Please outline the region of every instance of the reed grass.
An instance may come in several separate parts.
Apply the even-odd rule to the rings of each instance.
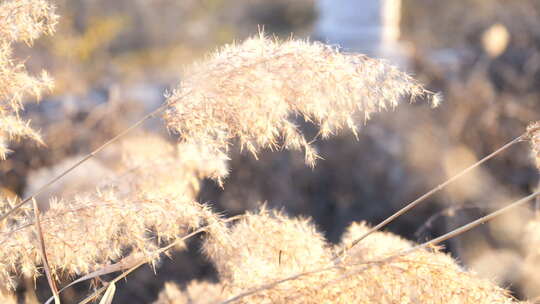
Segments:
[[[531,124],[525,133],[433,189],[373,228],[359,221],[351,225],[339,244],[331,245],[308,218],[293,218],[264,206],[237,217],[227,218],[213,211],[211,205],[195,201],[204,178],[213,179],[222,186],[227,177],[231,146],[238,145],[256,157],[261,150],[303,150],[306,165],[314,166],[319,156],[312,143],[347,130],[358,136],[360,128],[375,113],[394,108],[402,102],[422,98],[436,106],[440,101],[439,95],[427,90],[412,78],[386,62],[356,54],[344,53],[329,45],[297,39],[281,40],[269,38],[262,33],[243,42],[227,45],[186,69],[184,79],[164,104],[72,164],[50,169],[51,175],[24,200],[2,200],[0,207],[0,280],[13,289],[16,285],[16,276],[37,277],[45,271],[55,302],[59,303],[61,291],[77,283],[122,271],[110,282],[105,282],[81,303],[89,303],[104,294],[103,303],[113,301],[117,282],[144,264],[154,264],[162,255],[185,247],[185,240],[203,233],[202,253],[217,267],[219,283],[191,282],[184,291],[169,283],[155,303],[221,302],[262,303],[409,303],[413,302],[517,303],[507,290],[464,269],[437,245],[538,197],[537,191],[509,205],[439,237],[421,244],[416,244],[379,229],[435,193],[520,141],[530,140],[534,157],[538,156],[538,124]],[[20,116],[25,97],[38,96],[52,84],[46,73],[39,77],[27,75],[23,64],[12,58],[11,47],[16,40],[30,43],[42,34],[51,33],[57,20],[53,6],[42,0],[7,1],[0,4],[0,139],[0,157],[5,158],[9,141],[23,137],[42,140]],[[40,205],[40,196],[62,181],[62,189],[70,187],[68,174],[90,163],[90,158],[102,167],[110,167],[112,179],[94,189],[82,189],[71,195],[61,193]],[[173,144],[156,135],[135,132],[142,123],[162,113],[166,127],[178,136],[178,142]],[[315,138],[308,138],[298,125],[298,118],[319,127]],[[79,277],[63,288],[58,288],[61,277]],[[111,153],[110,163],[97,157],[106,147]],[[0,299],[13,302],[12,296],[0,289]]]

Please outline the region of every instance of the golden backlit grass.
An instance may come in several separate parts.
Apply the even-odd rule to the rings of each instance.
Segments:
[[[45,0],[7,0],[0,3],[0,158],[4,159],[9,151],[8,146],[8,141],[24,138],[29,138],[40,143],[42,142],[39,134],[29,126],[29,122],[20,117],[20,112],[23,108],[23,102],[30,96],[39,99],[43,91],[52,88],[52,80],[45,71],[38,76],[29,75],[26,71],[24,63],[20,58],[13,58],[13,43],[20,42],[30,44],[42,34],[49,34],[53,32],[58,17],[54,14],[54,7]]]
[[[372,113],[394,108],[404,99],[413,100],[419,96],[426,97],[437,106],[439,97],[426,90],[413,79],[386,62],[369,58],[363,55],[342,53],[328,45],[293,39],[285,41],[267,38],[262,34],[239,44],[230,44],[210,55],[207,59],[188,68],[184,79],[177,90],[169,97],[165,118],[168,128],[179,134],[181,141],[190,142],[213,149],[218,154],[227,154],[234,140],[238,140],[240,146],[255,155],[262,148],[304,150],[306,163],[312,167],[319,156],[295,122],[295,118],[299,117],[318,126],[320,137],[325,138],[346,128],[357,134],[359,127],[366,123]]]
[[[309,219],[288,217],[284,213],[262,207],[257,211],[248,212],[234,223],[227,222],[208,205],[195,201],[202,179],[211,178],[222,184],[228,173],[227,163],[231,146],[237,144],[255,155],[262,149],[283,149],[304,150],[306,164],[313,166],[318,155],[311,142],[319,137],[326,138],[347,129],[357,135],[360,128],[374,113],[394,108],[402,101],[423,97],[438,105],[438,96],[425,89],[411,77],[385,62],[361,55],[344,53],[324,44],[292,39],[281,41],[260,35],[240,43],[227,45],[186,70],[184,79],[163,105],[166,126],[179,135],[179,142],[174,144],[156,135],[140,133],[132,136],[119,136],[110,141],[109,156],[86,162],[89,172],[107,172],[108,178],[87,176],[55,182],[55,178],[73,166],[63,163],[38,173],[29,189],[38,189],[52,179],[57,187],[50,187],[47,202],[39,202],[42,214],[27,207],[0,224],[0,280],[13,289],[16,285],[18,276],[39,277],[45,267],[51,288],[65,275],[80,276],[94,273],[133,258],[152,264],[168,245],[182,249],[187,234],[204,228],[202,252],[217,268],[219,283],[192,282],[184,289],[168,284],[155,303],[212,303],[216,302],[275,303],[515,303],[507,291],[459,266],[453,258],[434,247],[420,247],[391,233],[375,231],[355,246],[350,245],[371,230],[366,223],[352,223],[338,245],[330,244]],[[37,78],[27,75],[24,65],[12,58],[11,47],[14,41],[30,42],[41,34],[51,32],[56,21],[52,6],[42,0],[4,1],[0,6],[0,155],[5,158],[8,141],[22,137],[29,137],[39,141],[39,137],[19,115],[26,96],[38,97],[50,83],[47,76]],[[298,118],[318,126],[317,138],[307,138],[297,123]],[[3,200],[0,209],[6,212],[19,202]],[[13,302],[12,297],[0,289],[0,298]],[[80,156],[84,161],[96,155]],[[42,230],[34,229],[38,222]],[[65,189],[78,189],[71,193]]]

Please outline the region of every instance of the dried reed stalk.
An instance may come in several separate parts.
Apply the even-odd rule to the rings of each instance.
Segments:
[[[522,141],[527,137],[527,133],[525,133],[515,138],[498,149],[475,163],[464,169],[444,182],[434,188],[408,204],[366,232],[366,233],[355,240],[338,255],[338,259],[348,251],[374,232],[379,230],[391,222],[412,209],[432,196],[456,181],[465,175],[501,153],[515,144]]]

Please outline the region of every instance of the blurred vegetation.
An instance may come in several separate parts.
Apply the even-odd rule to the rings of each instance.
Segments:
[[[313,0],[296,1],[292,4],[283,0],[271,2],[235,0],[231,1],[215,0],[197,1],[193,0],[179,1],[166,0],[144,1],[121,0],[109,1],[57,0],[58,12],[62,17],[55,37],[41,42],[38,46],[38,56],[32,55],[32,62],[36,67],[45,65],[48,69],[55,72],[57,94],[65,91],[82,93],[93,87],[105,85],[109,82],[124,82],[128,80],[158,79],[172,83],[177,82],[179,72],[183,66],[202,56],[208,50],[222,44],[237,40],[241,40],[263,28],[268,32],[281,36],[288,36],[293,32],[301,36],[309,35],[315,16]]]
[[[461,0],[457,1],[403,0],[402,40],[408,47],[415,76],[434,90],[442,91],[446,101],[436,111],[414,106],[388,115],[378,115],[355,142],[353,135],[346,135],[316,144],[324,158],[314,170],[305,169],[301,155],[293,152],[263,152],[256,163],[250,155],[236,153],[231,163],[231,173],[224,190],[209,182],[203,189],[200,200],[216,202],[221,211],[234,214],[253,208],[264,200],[272,207],[284,208],[291,214],[311,215],[330,239],[337,241],[350,220],[367,220],[374,224],[464,167],[499,147],[524,131],[526,124],[540,117],[540,2],[536,0]],[[25,187],[25,178],[32,170],[53,165],[64,158],[88,151],[144,113],[147,107],[132,102],[133,83],[144,83],[160,93],[178,82],[184,66],[202,57],[209,49],[254,34],[262,27],[269,33],[285,37],[291,34],[302,37],[310,36],[317,13],[313,0],[290,1],[236,0],[160,0],[146,1],[124,0],[58,0],[60,23],[55,38],[39,40],[31,51],[20,45],[21,58],[29,56],[28,65],[36,71],[45,67],[56,79],[55,96],[72,96],[41,104],[62,108],[63,114],[48,120],[34,120],[43,130],[49,148],[40,150],[25,143],[19,143],[17,156],[1,163],[3,191],[21,195]],[[393,231],[414,239],[424,240],[462,224],[529,192],[538,185],[538,173],[533,165],[526,145],[520,145],[490,162],[479,171],[389,227]],[[534,215],[530,209],[522,209],[484,227],[446,244],[448,250],[487,277],[497,276],[501,285],[510,285],[519,297],[539,296],[540,282],[530,282],[521,273],[525,253],[520,240],[525,224]],[[188,281],[195,277],[213,278],[212,268],[195,254],[191,252],[182,254],[160,269],[157,277],[147,269],[136,273],[127,286],[119,289],[119,299],[139,299],[146,302],[155,298],[164,280]],[[495,53],[486,46],[485,37],[495,25],[508,32],[508,41]],[[141,292],[142,285],[152,287],[150,292]],[[118,97],[113,92],[119,88],[125,88]],[[29,114],[44,108],[29,108]]]

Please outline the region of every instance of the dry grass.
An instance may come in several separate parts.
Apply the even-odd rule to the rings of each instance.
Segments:
[[[319,303],[323,302],[346,303],[515,303],[508,293],[488,280],[482,279],[460,267],[449,255],[439,252],[438,248],[419,250],[391,261],[377,262],[413,247],[413,243],[390,233],[377,232],[351,251],[341,265],[334,266],[332,261],[335,252],[340,251],[370,228],[364,223],[353,223],[347,230],[340,244],[334,246],[328,243],[308,220],[289,218],[278,212],[263,209],[256,213],[251,213],[230,228],[228,243],[209,236],[204,247],[207,254],[218,269],[220,277],[220,285],[192,282],[184,292],[168,285],[156,303],[206,303],[208,295],[194,292],[194,285],[211,291],[210,295],[217,303],[258,286],[266,286],[257,292],[238,299],[239,303]],[[304,274],[276,285],[266,284],[300,273]]]
[[[86,274],[112,262],[122,259],[128,252],[133,255],[150,255],[160,244],[174,240],[191,229],[196,229],[205,223],[219,220],[206,206],[194,201],[199,188],[200,178],[223,173],[225,164],[217,160],[205,158],[200,149],[186,145],[174,146],[158,137],[140,134],[139,136],[125,140],[118,145],[117,159],[108,160],[112,163],[122,164],[115,175],[108,181],[103,181],[104,185],[95,190],[89,187],[70,196],[56,197],[52,192],[47,211],[43,215],[44,238],[49,262],[55,274]],[[20,272],[26,276],[39,276],[40,257],[32,226],[34,219],[28,215],[13,221],[2,233],[0,242],[3,248],[0,260],[2,281],[11,282],[11,275]],[[60,189],[82,186],[75,180],[66,180]],[[104,166],[96,161],[97,168],[85,167],[91,172]],[[51,172],[57,172],[57,168],[50,168]],[[201,160],[206,166],[200,165]]]
[[[215,150],[217,154],[226,155],[233,140],[237,139],[241,147],[256,155],[261,148],[282,149],[304,149],[306,163],[312,167],[319,155],[294,123],[294,118],[298,116],[320,127],[319,135],[324,139],[347,127],[356,135],[360,125],[365,124],[372,114],[382,110],[395,108],[402,99],[409,97],[411,101],[420,96],[427,96],[435,107],[439,101],[437,96],[426,90],[410,77],[387,63],[356,54],[344,54],[327,45],[298,40],[280,41],[267,38],[262,34],[238,45],[232,44],[224,47],[204,61],[191,67],[187,72],[187,77],[168,100],[169,107],[165,116],[168,128],[179,134],[181,141],[194,143]]]
[[[345,54],[323,44],[293,39],[281,41],[260,35],[242,43],[228,45],[188,69],[185,78],[165,104],[88,155],[35,173],[27,200],[1,200],[0,211],[10,216],[0,224],[0,281],[15,289],[18,276],[37,278],[46,269],[51,288],[67,277],[79,276],[84,280],[128,269],[112,281],[98,283],[101,287],[88,301],[105,291],[114,297],[115,283],[145,263],[155,263],[161,253],[184,248],[186,239],[203,231],[202,251],[217,269],[219,283],[193,281],[183,289],[168,283],[155,303],[326,303],[516,303],[509,292],[463,268],[451,257],[434,245],[480,224],[505,211],[501,210],[430,242],[418,245],[387,232],[380,232],[364,223],[352,223],[338,245],[330,244],[309,219],[289,217],[283,213],[261,207],[259,211],[247,212],[235,223],[196,200],[202,179],[210,178],[221,184],[227,176],[231,146],[237,143],[254,155],[264,149],[304,149],[306,165],[313,166],[319,156],[311,142],[319,137],[326,138],[348,128],[356,135],[373,113],[395,108],[401,101],[425,97],[436,107],[439,96],[426,90],[411,77],[385,62],[354,54]],[[35,78],[28,75],[23,65],[11,58],[12,43],[18,41],[30,43],[41,34],[51,32],[56,21],[52,8],[45,0],[5,1],[0,6],[0,60],[3,84],[0,90],[0,157],[6,157],[8,140],[27,137],[40,141],[39,137],[19,115],[24,99],[31,94],[37,98],[50,83],[47,77]],[[127,135],[132,129],[165,108],[165,125],[179,135],[179,143],[173,144],[157,135],[142,133]],[[309,140],[297,125],[298,117],[319,127],[317,137]],[[526,132],[537,157],[538,125],[532,125]],[[83,162],[87,171],[100,175],[70,176],[62,181],[56,177],[81,169]],[[15,302],[13,296],[0,289],[0,300]],[[24,205],[36,196],[41,201],[32,208]],[[533,221],[528,243],[536,244]],[[535,196],[536,192],[512,205],[522,204]],[[96,154],[106,147],[110,153],[100,157]],[[535,260],[536,252],[529,252],[530,260]]]
[[[31,76],[26,72],[24,62],[13,58],[13,44],[17,42],[24,42],[29,45],[42,34],[49,34],[53,32],[58,17],[54,14],[54,7],[44,0],[16,0],[12,1],[3,1],[0,5],[0,123],[0,158],[4,159],[9,151],[7,144],[11,140],[22,138],[29,138],[42,144],[39,134],[29,126],[29,122],[24,121],[19,115],[23,107],[23,101],[29,96],[33,96],[39,99],[43,91],[52,88],[52,81],[45,71],[39,76]]]

